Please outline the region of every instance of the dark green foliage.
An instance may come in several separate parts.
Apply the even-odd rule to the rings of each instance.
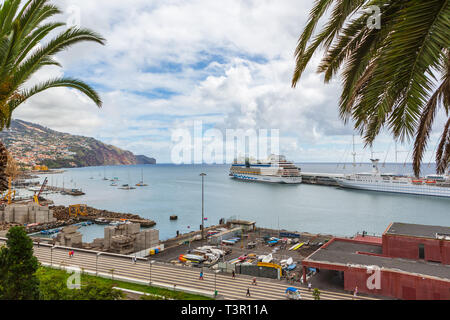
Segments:
[[[422,160],[437,112],[442,109],[449,119],[444,129],[436,157],[438,172],[443,174],[450,163],[450,131],[447,127],[450,123],[449,111],[450,103],[450,0],[445,0],[316,0],[307,24],[299,40],[296,52],[296,66],[292,82],[293,86],[296,85],[314,53],[323,48],[325,53],[317,72],[325,74],[325,83],[340,73],[343,85],[340,102],[340,116],[345,121],[352,119],[367,145],[371,145],[383,129],[389,130],[394,138],[403,142],[415,137],[414,162],[415,175],[419,175]],[[379,7],[381,14],[381,23],[378,29],[367,24],[374,16],[373,6]],[[330,18],[322,30],[315,36],[314,33],[319,20],[333,6]]]
[[[85,94],[100,107],[102,102],[97,92],[85,83],[77,79],[69,78],[60,78],[50,79],[30,87],[24,86],[36,72],[46,66],[62,66],[53,58],[56,54],[79,42],[89,41],[104,44],[105,40],[101,36],[90,30],[74,27],[68,28],[58,34],[52,39],[48,39],[49,35],[66,24],[55,22],[46,22],[52,17],[62,12],[47,0],[33,0],[25,2],[20,0],[5,0],[0,7],[0,130],[10,126],[13,111],[29,98],[47,89],[59,87],[67,87],[75,89]]]
[[[39,286],[40,296],[40,300],[118,300],[123,298],[123,293],[119,290],[113,289],[112,285],[91,277],[86,280],[82,275],[81,280],[82,278],[80,289],[70,289],[67,284],[67,281],[70,276],[70,274],[63,271],[44,269],[40,269],[37,273],[40,282]]]
[[[32,300],[39,298],[39,283],[35,274],[39,265],[38,260],[33,255],[33,245],[32,241],[27,235],[23,227],[12,227],[7,234],[7,245],[0,250],[0,299],[5,300]]]
[[[316,287],[313,291],[312,295],[315,301],[316,300],[320,300],[320,293],[321,293],[319,289],[317,288]]]

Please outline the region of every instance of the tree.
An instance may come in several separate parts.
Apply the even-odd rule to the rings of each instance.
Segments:
[[[31,300],[38,299],[39,295],[39,282],[35,274],[39,265],[37,258],[33,256],[33,242],[27,235],[23,227],[12,227],[7,234],[7,238],[6,247],[0,248],[0,299],[5,300]]]
[[[324,74],[326,84],[341,71],[343,82],[339,108],[341,118],[346,122],[353,118],[356,128],[363,137],[366,145],[371,145],[383,128],[389,130],[395,139],[403,142],[415,137],[413,170],[418,177],[420,173],[420,167],[437,113],[442,109],[448,118],[436,153],[437,173],[444,173],[450,163],[450,119],[449,115],[450,97],[450,0],[356,0],[352,1],[332,0],[316,0],[305,28],[299,39],[295,54],[297,63],[291,84],[295,87],[314,53],[321,47],[326,50],[317,71]],[[315,35],[315,30],[319,21],[332,5],[334,5],[330,18],[321,31]],[[381,18],[380,25],[372,23]],[[376,15],[379,9],[381,16]]]
[[[315,301],[316,300],[320,300],[320,295],[321,293],[319,289],[317,288],[316,287],[313,291],[312,295]]]
[[[35,95],[51,88],[62,87],[73,88],[83,93],[93,101],[100,108],[103,102],[96,91],[87,84],[77,79],[64,77],[56,78],[30,86],[26,87],[31,77],[45,66],[63,66],[53,58],[56,54],[79,42],[88,41],[104,44],[106,40],[92,30],[71,27],[60,33],[52,39],[47,39],[49,35],[66,24],[47,20],[62,12],[48,0],[31,0],[22,5],[22,0],[5,0],[0,7],[0,131],[10,126],[13,112],[24,102]],[[7,178],[5,172],[7,161],[7,152],[2,142],[0,142],[0,191],[7,190]]]

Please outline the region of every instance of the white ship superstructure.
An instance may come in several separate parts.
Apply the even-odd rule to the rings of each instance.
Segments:
[[[298,184],[302,182],[301,172],[300,169],[291,162],[287,161],[284,156],[275,155],[271,155],[267,161],[257,161],[249,159],[245,159],[244,161],[235,161],[230,170],[230,176],[237,179],[252,181],[275,183]]]
[[[341,187],[373,191],[398,193],[419,195],[445,197],[450,197],[450,176],[448,175],[443,176],[431,175],[421,179],[417,179],[409,177],[402,177],[390,175],[385,175],[381,174],[378,168],[379,159],[371,160],[373,164],[373,169],[372,173],[359,173],[345,176],[344,178],[338,178],[337,181]]]

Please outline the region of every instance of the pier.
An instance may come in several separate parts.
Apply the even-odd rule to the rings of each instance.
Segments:
[[[52,186],[46,186],[45,189],[46,191],[61,192],[59,193],[75,196],[80,196],[86,194],[83,192],[79,189],[70,189],[58,187]]]
[[[316,173],[302,172],[302,183],[307,184],[312,184],[330,186],[339,186],[339,185],[336,180],[336,178],[343,178],[344,174],[319,173]]]

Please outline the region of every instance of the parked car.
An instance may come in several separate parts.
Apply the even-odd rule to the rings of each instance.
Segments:
[[[285,292],[288,299],[291,300],[301,300],[301,297],[299,289],[292,287],[288,287]]]

